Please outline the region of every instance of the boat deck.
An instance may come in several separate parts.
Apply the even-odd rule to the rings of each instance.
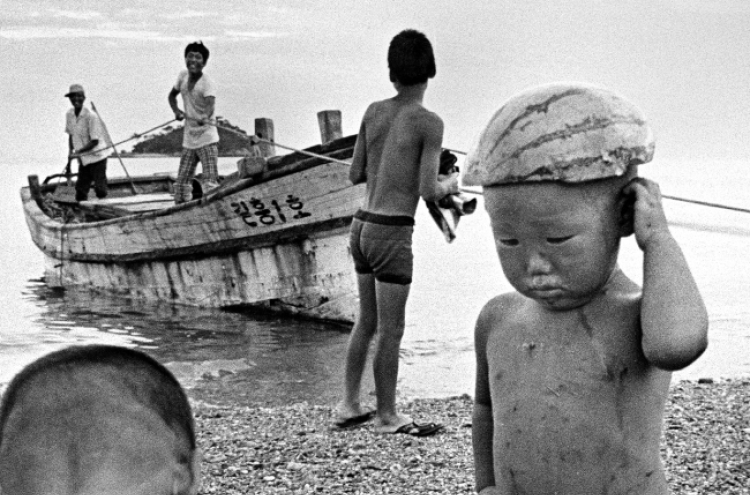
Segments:
[[[94,199],[80,202],[81,206],[87,209],[94,210],[115,210],[121,215],[132,214],[164,209],[169,207],[174,206],[174,198],[171,193],[163,192],[157,192],[153,193],[142,193],[130,196],[121,196],[109,197],[102,199]]]

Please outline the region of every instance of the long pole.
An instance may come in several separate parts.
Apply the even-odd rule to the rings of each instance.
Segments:
[[[101,123],[109,145],[111,146],[113,150],[115,155],[119,161],[130,183],[131,188],[134,195],[137,195],[138,193],[134,184],[115,145],[114,145],[106,125],[100,115],[92,100],[91,106],[94,111],[97,115]]]

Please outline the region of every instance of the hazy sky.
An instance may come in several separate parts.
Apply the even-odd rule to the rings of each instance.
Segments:
[[[316,112],[326,109],[341,109],[345,134],[355,133],[367,103],[394,94],[387,75],[386,56],[388,41],[403,28],[422,29],[434,43],[438,67],[437,77],[431,81],[424,104],[439,113],[446,123],[445,145],[465,150],[503,100],[526,87],[559,80],[589,81],[615,89],[642,107],[656,129],[658,158],[750,159],[750,2],[746,0],[474,0],[461,2],[454,0],[325,0],[223,1],[217,2],[80,0],[75,3],[56,1],[2,0],[0,12],[0,86],[4,95],[0,131],[0,166],[49,160],[55,173],[65,158],[64,114],[70,103],[63,96],[71,82],[85,85],[89,101],[94,101],[116,141],[173,118],[166,97],[183,65],[184,44],[200,38],[212,51],[206,70],[218,84],[217,113],[249,131],[256,116],[274,119],[277,142],[302,148],[318,141]]]

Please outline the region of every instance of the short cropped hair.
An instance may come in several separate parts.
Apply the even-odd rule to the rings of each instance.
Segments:
[[[398,82],[407,86],[424,83],[430,78],[434,77],[436,73],[435,59],[431,43],[423,33],[408,28],[396,35],[391,41],[388,52],[388,64],[391,82]]]
[[[157,361],[140,351],[121,347],[104,345],[88,345],[84,346],[73,346],[48,354],[28,365],[12,379],[0,403],[0,452],[3,452],[3,436],[14,408],[18,402],[25,408],[34,407],[25,400],[37,389],[54,391],[81,384],[80,379],[85,376],[82,372],[93,371],[100,372],[113,388],[125,394],[147,409],[156,413],[173,432],[183,445],[195,451],[196,443],[194,420],[186,393],[172,373]]]
[[[189,52],[196,52],[201,54],[203,58],[204,62],[207,62],[209,57],[210,52],[206,46],[201,41],[197,41],[191,43],[187,45],[184,51],[185,58]]]

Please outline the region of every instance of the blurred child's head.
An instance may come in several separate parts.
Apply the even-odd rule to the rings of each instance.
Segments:
[[[0,486],[4,495],[51,493],[66,495],[145,495],[196,494],[200,480],[200,456],[197,450],[192,412],[185,392],[170,372],[156,361],[139,351],[111,346],[73,346],[47,355],[25,367],[10,383],[0,405]]]
[[[408,86],[425,83],[430,78],[434,77],[436,73],[435,61],[432,47],[430,42],[424,34],[418,31],[409,29],[401,32],[392,39],[388,52],[388,64],[391,82],[397,82],[403,85]]]
[[[651,160],[654,148],[653,134],[640,110],[625,99],[605,89],[581,84],[556,84],[531,89],[514,96],[496,112],[467,158],[464,184],[483,186],[486,208],[490,217],[496,246],[505,275],[516,290],[551,309],[570,309],[587,303],[603,288],[616,267],[620,238],[632,233],[632,205],[622,193],[624,186],[637,175],[637,165]]]

